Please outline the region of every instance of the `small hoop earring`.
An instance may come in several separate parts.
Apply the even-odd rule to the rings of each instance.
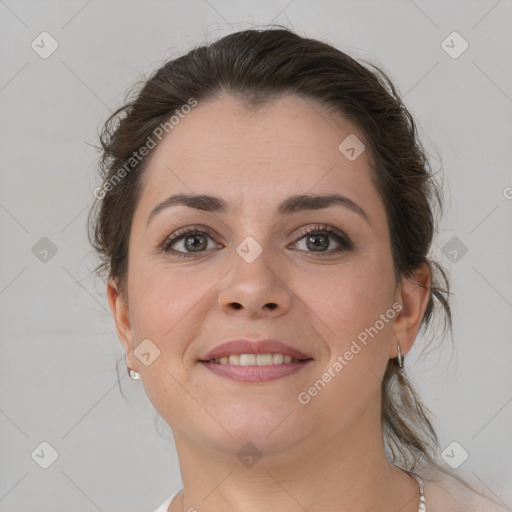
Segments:
[[[140,378],[140,374],[137,372],[127,367],[128,373],[131,379],[134,380],[139,380]]]
[[[402,358],[400,346],[397,342],[398,352],[398,357],[397,355],[400,372],[403,374],[404,373],[404,369],[402,361]]]

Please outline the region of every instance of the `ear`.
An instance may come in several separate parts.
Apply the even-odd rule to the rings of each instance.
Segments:
[[[401,354],[404,355],[408,353],[413,345],[419,330],[423,316],[429,301],[431,284],[431,269],[428,263],[424,262],[420,267],[413,271],[412,277],[403,277],[397,292],[396,301],[402,304],[402,308],[395,319],[393,325],[393,335],[390,347],[389,357],[394,358],[398,356],[397,342],[399,343]]]
[[[133,352],[134,348],[133,343],[133,335],[130,321],[128,301],[119,291],[118,285],[114,280],[110,280],[107,287],[107,294],[110,307],[115,322],[117,334],[126,354],[126,362],[131,369],[137,371],[137,367],[136,358],[133,357]]]

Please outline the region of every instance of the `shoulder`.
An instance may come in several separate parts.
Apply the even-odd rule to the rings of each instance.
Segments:
[[[430,512],[445,512],[448,510],[451,512],[511,512],[512,509],[505,504],[495,500],[489,492],[489,490],[486,491],[472,482],[468,481],[475,490],[472,489],[448,474],[431,469],[420,473],[424,482],[424,490],[426,505],[426,509]]]

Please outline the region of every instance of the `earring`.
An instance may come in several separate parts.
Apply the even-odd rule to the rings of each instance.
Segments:
[[[402,361],[402,357],[400,347],[401,346],[397,343],[398,350],[398,354],[397,359],[398,357],[399,370],[402,374],[404,373],[404,369]]]
[[[140,378],[140,374],[137,372],[129,368],[127,360],[127,354],[125,354],[125,363],[127,368],[127,372],[128,374],[132,380],[139,380]]]
[[[140,374],[137,372],[127,367],[128,373],[131,379],[134,380],[139,380],[140,378]]]

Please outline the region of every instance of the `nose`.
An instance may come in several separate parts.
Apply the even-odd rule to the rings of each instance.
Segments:
[[[274,264],[271,269],[270,262],[271,258],[263,251],[261,255],[250,263],[246,261],[235,253],[232,263],[232,271],[228,273],[218,295],[219,307],[226,313],[232,315],[241,315],[254,318],[272,316],[281,316],[289,311],[292,301],[292,291],[286,283],[286,273],[283,268]]]

